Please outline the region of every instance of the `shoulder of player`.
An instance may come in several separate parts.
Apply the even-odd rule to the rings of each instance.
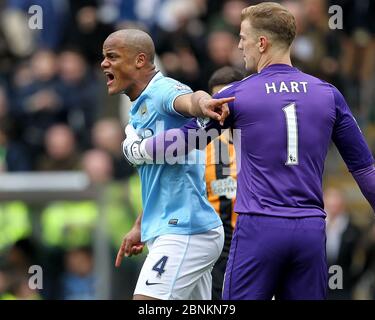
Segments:
[[[217,97],[219,98],[224,97],[234,96],[238,88],[244,85],[248,85],[249,84],[249,80],[256,76],[258,74],[253,74],[249,76],[244,78],[244,79],[231,83],[222,88],[215,96],[215,98]]]
[[[312,80],[311,82],[316,82],[314,83],[319,84],[326,87],[330,93],[332,97],[333,103],[335,107],[339,107],[346,103],[343,94],[339,91],[337,87],[336,87],[332,84],[326,81],[308,74],[304,74]]]
[[[341,92],[332,84],[326,81],[312,75],[306,73],[300,72],[303,73],[306,80],[307,80],[311,83],[313,83],[324,86],[331,92],[334,99],[336,100],[340,97],[341,99],[342,95]]]
[[[191,92],[191,88],[187,85],[175,79],[169,77],[163,76],[157,80],[157,83],[158,85],[154,87],[158,87],[161,86],[167,89],[184,90],[190,90]]]
[[[312,83],[319,84],[332,88],[336,90],[338,89],[335,86],[328,82],[310,74],[299,71],[303,76],[305,81],[306,80],[307,80]]]

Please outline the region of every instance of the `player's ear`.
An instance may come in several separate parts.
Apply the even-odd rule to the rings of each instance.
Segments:
[[[138,68],[142,68],[146,63],[147,59],[145,54],[143,53],[141,53],[137,55],[136,60],[136,67]]]
[[[257,46],[260,53],[264,53],[265,52],[266,48],[268,45],[268,41],[267,37],[263,36],[260,36],[258,39],[258,41]]]

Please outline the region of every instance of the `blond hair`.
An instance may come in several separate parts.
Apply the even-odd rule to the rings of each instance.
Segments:
[[[257,5],[250,6],[242,10],[241,19],[242,21],[247,20],[256,31],[268,33],[271,38],[278,43],[283,44],[289,47],[293,41],[296,35],[296,22],[294,17],[286,8],[279,4],[274,2],[265,2]]]

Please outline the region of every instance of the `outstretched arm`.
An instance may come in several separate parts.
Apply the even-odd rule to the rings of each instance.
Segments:
[[[337,147],[347,166],[357,183],[363,194],[375,211],[375,177],[374,160],[371,152],[360,129],[355,120],[349,108],[340,92],[335,87],[333,91],[334,95],[337,113],[337,118],[333,133],[333,140]]]
[[[137,133],[133,126],[128,124],[125,131],[127,136],[123,144],[123,151],[128,162],[134,165],[141,165],[147,163],[161,163],[170,162],[175,163],[176,158],[184,156],[194,149],[204,149],[209,143],[220,135],[224,129],[231,127],[233,123],[232,117],[227,117],[222,127],[219,122],[214,120],[194,119],[190,121],[182,127],[168,130],[160,133],[155,136],[146,139],[142,139]]]
[[[204,149],[208,143],[209,143],[221,134],[223,129],[233,127],[234,123],[234,91],[226,91],[218,94],[213,98],[201,90],[194,93],[182,95],[176,98],[174,108],[177,112],[186,114],[190,113],[199,116],[205,116],[193,119],[182,127],[173,129],[159,133],[152,137],[145,139],[141,139],[137,134],[136,130],[129,124],[126,128],[126,133],[127,137],[123,144],[123,151],[126,158],[131,164],[137,165],[141,165],[145,163],[163,163],[169,159],[176,159],[177,157],[186,155],[194,149]],[[229,112],[221,111],[221,106],[226,106]],[[176,108],[176,100],[178,105],[182,105],[187,109]]]
[[[204,91],[196,91],[196,92],[189,94],[182,95],[177,97],[174,102],[174,109],[178,112],[186,116],[191,117],[203,118],[206,117],[219,121],[223,125],[224,121],[229,114],[229,108],[227,104],[228,103],[234,100],[234,97],[223,98],[217,99],[213,99],[209,94]]]

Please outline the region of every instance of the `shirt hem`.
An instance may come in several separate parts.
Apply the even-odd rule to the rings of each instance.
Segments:
[[[220,221],[212,223],[198,229],[193,230],[193,231],[189,228],[168,227],[170,228],[167,229],[162,229],[158,231],[154,234],[149,236],[143,237],[142,238],[141,242],[146,242],[151,240],[159,236],[169,234],[190,235],[196,234],[203,233],[216,228],[222,226],[222,224],[221,219]]]

